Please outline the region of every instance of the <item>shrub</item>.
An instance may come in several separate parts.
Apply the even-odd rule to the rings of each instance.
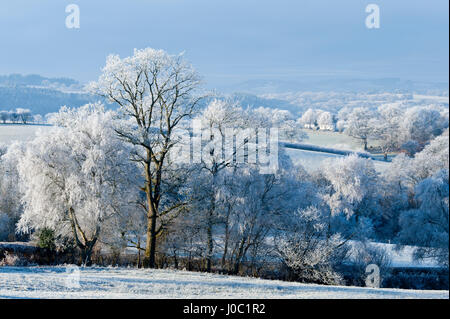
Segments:
[[[371,264],[374,264],[378,266],[380,270],[380,286],[383,287],[385,286],[385,279],[390,276],[390,272],[392,260],[389,254],[385,248],[372,245],[369,243],[362,242],[356,244],[354,248],[354,252],[352,260],[353,267],[353,271],[352,278],[347,282],[351,285],[361,286],[365,286],[365,279],[367,276],[366,271],[366,267]]]
[[[39,233],[38,242],[38,246],[51,252],[55,251],[56,247],[55,240],[55,234],[53,230],[48,228],[43,228]]]
[[[4,257],[1,261],[0,259],[0,266],[17,266],[15,267],[22,266],[26,266],[28,263],[26,259],[21,256],[17,255],[14,254],[9,252],[5,252]]]

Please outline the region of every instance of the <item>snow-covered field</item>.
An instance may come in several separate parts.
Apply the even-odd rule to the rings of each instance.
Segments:
[[[335,154],[309,151],[290,149],[286,149],[286,152],[291,158],[294,164],[300,164],[309,172],[319,169],[324,161],[331,158],[336,158],[344,156]],[[390,164],[389,162],[378,161],[374,161],[374,167],[378,172],[382,172],[388,168]]]
[[[423,102],[421,101],[428,102],[432,102],[437,103],[435,102],[445,103],[449,104],[449,97],[447,96],[440,96],[426,95],[414,94],[413,96],[413,100]]]
[[[50,128],[50,126],[42,125],[32,125],[10,124],[0,124],[0,143],[9,144],[15,141],[25,141],[33,139],[37,131],[41,129],[45,130],[46,129]]]
[[[363,151],[363,146],[360,141],[354,138],[342,133],[327,131],[317,131],[313,130],[305,129],[305,133],[309,136],[302,142],[309,144],[325,147],[328,147],[338,149],[357,151]],[[374,141],[369,141],[369,145],[374,145]]]
[[[65,267],[0,267],[0,298],[132,298],[136,299],[151,298],[174,298],[179,299],[212,298],[216,299],[231,298],[263,298],[267,299],[282,298],[336,298],[340,299],[381,298],[449,298],[449,291],[427,291],[392,289],[381,289],[354,287],[325,286],[229,276],[181,271],[116,268],[84,268],[80,270],[79,288],[74,285],[77,272],[67,272]]]

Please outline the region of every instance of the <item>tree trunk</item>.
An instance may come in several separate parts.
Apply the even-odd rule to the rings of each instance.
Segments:
[[[206,270],[207,272],[211,272],[212,265],[213,251],[214,247],[213,246],[213,234],[212,236],[213,229],[215,209],[215,183],[217,171],[215,168],[212,173],[212,185],[211,189],[213,190],[211,197],[210,209],[209,209],[207,217],[207,247],[206,266]]]
[[[240,242],[234,265],[233,274],[238,274],[240,266],[241,261],[243,257],[244,248],[245,242],[245,238],[243,237]]]
[[[151,155],[149,151],[147,151],[147,161],[145,165],[146,175],[146,185],[145,190],[148,210],[147,215],[147,231],[146,246],[144,262],[144,268],[155,268],[156,241],[156,233],[157,213],[157,209],[158,205],[155,199],[159,196],[157,194],[159,187],[158,185],[152,185],[152,178],[150,168],[151,159]]]
[[[137,266],[137,268],[140,268],[141,262],[141,252],[140,237],[138,240],[137,250],[138,250]]]
[[[192,255],[192,254],[193,253],[189,252],[188,262],[187,269],[189,271],[193,270],[192,269],[191,261]]]
[[[74,209],[71,206],[68,211],[75,244],[81,251],[81,264],[88,266],[91,264],[91,259],[92,251],[97,241],[100,229],[98,226],[92,239],[89,241],[85,234],[79,226],[76,218]],[[82,238],[82,241],[78,236],[78,230]]]
[[[224,250],[221,262],[222,268],[223,269],[225,269],[226,258],[228,251],[229,233],[229,228],[228,219],[225,226],[225,237]]]
[[[213,245],[212,230],[213,222],[212,220],[213,216],[213,212],[211,209],[208,214],[207,236],[207,247],[206,266],[206,270],[207,272],[211,272],[212,265]]]
[[[92,255],[93,249],[96,243],[97,239],[96,238],[92,240],[87,242],[83,247],[79,247],[81,248],[82,264],[83,264],[86,266],[90,266],[92,263]]]
[[[176,252],[174,252],[174,265],[175,269],[178,269],[178,260]]]
[[[156,215],[153,211],[148,219],[147,231],[147,235],[146,248],[144,262],[144,267],[149,268],[155,268],[155,263],[156,241]]]

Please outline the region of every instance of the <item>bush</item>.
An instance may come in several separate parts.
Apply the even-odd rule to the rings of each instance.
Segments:
[[[353,254],[351,262],[353,266],[351,275],[346,274],[348,285],[365,286],[365,280],[367,276],[366,271],[366,267],[371,264],[374,264],[378,266],[380,270],[380,287],[385,287],[385,279],[389,277],[391,268],[392,261],[390,256],[384,247],[378,247],[365,242],[357,243],[353,249]]]
[[[449,290],[449,274],[447,269],[437,269],[429,268],[431,269],[399,268],[394,270],[391,274],[385,281],[385,285],[388,287],[405,289],[430,290]]]
[[[0,259],[0,266],[15,266],[17,267],[22,266],[26,266],[28,263],[26,259],[21,256],[17,255],[14,254],[9,252],[5,252],[4,257],[1,261]]]
[[[55,234],[53,230],[48,228],[44,228],[39,232],[38,239],[38,246],[51,252],[54,252],[56,248],[55,239]]]
[[[347,248],[344,241],[340,235],[334,235],[329,238],[326,238],[327,225],[319,210],[315,207],[310,207],[305,210],[300,210],[296,212],[288,227],[287,231],[282,232],[276,240],[276,249],[279,256],[283,263],[290,271],[293,279],[301,282],[334,285],[343,283],[342,277],[336,270],[336,266],[340,264],[347,253]]]

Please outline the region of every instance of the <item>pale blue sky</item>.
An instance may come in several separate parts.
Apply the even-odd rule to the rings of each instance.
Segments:
[[[294,80],[310,76],[371,78],[382,77],[397,77],[414,80],[448,82],[449,37],[448,32],[448,0],[307,0],[303,1],[271,0],[107,0],[16,0],[0,2],[0,74],[16,73],[71,77],[83,81],[93,80],[97,77],[108,53],[117,53],[123,56],[132,54],[133,48],[155,47],[164,49],[172,53],[183,51],[211,87],[230,84],[252,79],[269,79]],[[78,4],[81,11],[81,29],[70,30],[65,27],[65,6],[72,3]],[[367,15],[365,8],[370,2],[380,6],[381,29],[367,29],[364,22]]]

